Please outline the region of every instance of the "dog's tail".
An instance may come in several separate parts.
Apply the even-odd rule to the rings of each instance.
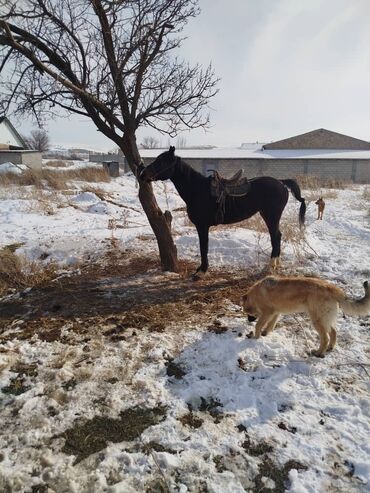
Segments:
[[[296,180],[290,179],[284,179],[280,181],[291,191],[293,195],[297,200],[301,202],[301,204],[299,212],[299,219],[300,227],[304,227],[306,209],[306,205],[305,200],[301,195],[301,191],[299,186]]]
[[[339,304],[345,314],[356,316],[362,316],[370,314],[370,289],[369,291],[368,281],[365,281],[363,284],[365,291],[365,297],[356,300],[347,298],[339,301]]]

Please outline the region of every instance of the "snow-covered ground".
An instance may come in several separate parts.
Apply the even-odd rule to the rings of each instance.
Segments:
[[[41,341],[36,332],[28,338],[16,337],[26,322],[19,315],[3,330],[0,351],[0,491],[98,492],[125,493],[136,492],[207,492],[218,493],[284,491],[299,493],[370,491],[370,318],[338,318],[338,343],[334,351],[322,360],[306,355],[318,342],[306,318],[298,316],[283,318],[274,333],[259,341],[245,338],[250,329],[238,306],[225,298],[222,313],[214,313],[216,331],[198,320],[170,322],[162,331],[136,330],[126,327],[123,339],[114,340],[102,334],[113,325],[91,323],[83,334],[73,334],[72,320],[66,320],[59,337]],[[30,187],[0,189],[0,247],[20,243],[16,253],[45,264],[52,262],[78,269],[88,261],[98,261],[113,238],[117,248],[143,255],[157,255],[156,245],[137,198],[135,178],[129,174],[104,184],[75,183],[68,194],[52,191],[36,192]],[[326,205],[323,221],[316,221],[316,205],[309,203],[305,239],[298,243],[283,242],[283,273],[317,274],[344,288],[350,295],[361,296],[363,280],[370,278],[370,208],[365,186],[353,186],[337,191],[322,190]],[[259,273],[268,261],[270,249],[268,236],[253,229],[229,227],[211,231],[209,265],[225,271]],[[170,183],[155,183],[154,188],[161,208],[172,210],[174,234],[180,258],[199,262],[197,234],[180,208],[184,205]],[[142,422],[141,409],[152,409],[146,425],[133,437],[113,431],[128,426],[127,412],[132,413],[134,422]],[[149,283],[176,282],[177,277],[156,270],[134,279],[138,286]],[[92,425],[77,454],[70,455],[71,432],[85,423]],[[299,203],[291,197],[282,222],[298,222]],[[103,446],[93,447],[107,427],[114,432]],[[98,426],[97,416],[110,421]],[[19,378],[19,392],[13,391]]]

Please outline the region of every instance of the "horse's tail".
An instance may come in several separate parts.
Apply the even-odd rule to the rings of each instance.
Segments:
[[[301,195],[301,191],[299,186],[296,180],[292,179],[284,179],[280,181],[292,192],[292,193],[297,200],[301,202],[301,204],[299,212],[299,222],[301,227],[304,226],[306,209],[306,205],[305,200]]]

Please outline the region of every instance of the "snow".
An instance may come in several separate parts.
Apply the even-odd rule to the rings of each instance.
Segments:
[[[14,338],[3,343],[0,353],[0,389],[7,387],[16,374],[9,369],[17,362],[37,363],[37,376],[26,376],[27,391],[17,396],[1,392],[0,491],[27,492],[40,485],[48,485],[50,492],[125,492],[149,491],[150,482],[163,481],[170,492],[189,492],[236,493],[256,490],[255,481],[263,461],[271,460],[278,468],[293,460],[306,467],[288,470],[285,488],[289,493],[346,492],[370,492],[369,318],[340,317],[338,321],[338,343],[334,351],[322,359],[307,356],[307,351],[317,344],[316,336],[306,320],[297,315],[283,319],[272,334],[259,340],[245,338],[250,329],[238,306],[227,300],[229,311],[218,320],[228,329],[221,334],[210,331],[195,320],[191,326],[169,325],[164,332],[143,331],[118,342],[103,337],[101,327],[89,326],[89,343],[76,336],[75,343],[41,341],[36,334],[30,339]],[[17,254],[42,263],[57,262],[61,268],[67,265],[83,265],[87,258],[99,259],[113,235],[120,249],[156,253],[156,245],[138,200],[136,180],[130,173],[109,183],[97,184],[109,197],[110,202],[102,200],[93,190],[87,192],[80,183],[67,194],[51,195],[52,213],[48,214],[37,206],[37,197],[17,188],[0,190],[0,247],[22,242]],[[283,242],[283,273],[316,274],[342,287],[349,295],[363,295],[362,282],[369,277],[370,230],[368,193],[365,186],[356,185],[342,190],[321,190],[326,202],[324,221],[316,221],[316,205],[309,203],[303,255],[293,243]],[[164,420],[146,429],[136,442],[108,443],[106,448],[74,465],[74,457],[63,452],[63,433],[79,420],[104,415],[117,418],[121,412],[134,406],[154,407],[165,404],[167,412]],[[267,234],[244,228],[213,229],[210,238],[210,265],[236,270],[261,271],[268,261],[270,246]],[[175,210],[184,205],[171,184],[155,183],[154,188],[160,207],[172,210],[174,235],[180,258],[199,261],[197,231],[188,223],[184,211]],[[178,278],[155,271],[137,279],[137,284]],[[169,357],[186,372],[181,379],[168,376],[165,369]],[[255,456],[241,445],[249,439],[253,445],[266,444],[272,451]],[[197,429],[184,425],[178,418],[190,412],[204,421]],[[291,197],[284,215],[298,222],[298,203]],[[143,452],[143,444],[155,442],[165,447],[164,451]],[[263,491],[273,491],[275,478],[262,476]],[[67,319],[61,333],[67,339],[72,335],[71,323]],[[200,411],[203,402],[213,403],[214,413]],[[112,219],[123,227],[111,230]],[[22,320],[18,319],[10,331],[22,326]],[[65,385],[75,381],[75,387],[68,392]]]
[[[25,167],[21,165],[16,165],[10,162],[0,163],[0,174],[11,173],[19,174],[22,173],[22,168],[24,169]]]

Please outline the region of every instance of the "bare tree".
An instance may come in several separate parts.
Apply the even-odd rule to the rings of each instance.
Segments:
[[[22,136],[22,137],[26,144],[29,149],[37,150],[41,152],[46,152],[49,148],[49,136],[46,130],[42,129],[36,129],[32,130],[30,136]]]
[[[160,147],[160,143],[159,139],[156,138],[151,136],[147,136],[142,139],[141,147],[144,149],[151,149],[158,148]]]
[[[187,141],[185,137],[183,136],[178,136],[176,140],[176,147],[180,149],[183,149],[187,147]]]
[[[148,126],[172,136],[181,130],[207,126],[209,121],[208,108],[209,99],[217,92],[217,82],[211,65],[204,69],[197,65],[191,66],[172,55],[183,40],[180,34],[188,20],[199,13],[197,0],[10,0],[0,0],[0,72],[4,81],[2,85],[2,110],[7,114],[12,107],[19,114],[32,113],[36,119],[59,115],[61,110],[89,117],[103,134],[109,138],[122,150],[132,171],[136,172],[141,161],[136,140],[136,132],[139,126]],[[140,183],[139,198],[157,239],[163,270],[177,270],[177,254],[168,223],[158,206],[150,184]]]

